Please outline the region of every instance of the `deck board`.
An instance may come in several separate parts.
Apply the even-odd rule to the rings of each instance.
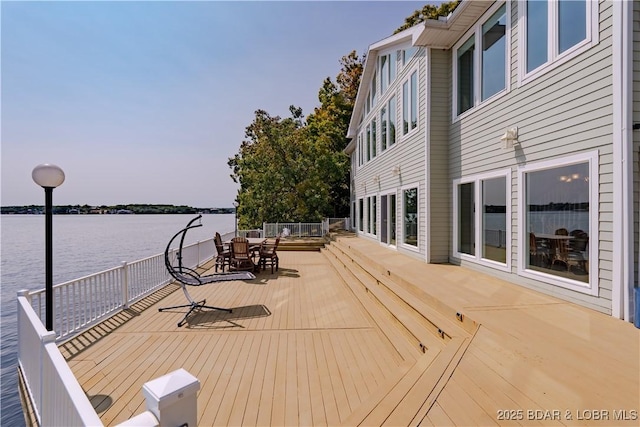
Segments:
[[[333,268],[327,256],[320,252],[281,252],[279,272],[260,272],[255,281],[233,282],[188,288],[194,299],[206,299],[210,305],[234,308],[232,313],[206,310],[193,314],[182,329],[176,326],[185,310],[158,312],[157,308],[186,303],[181,289],[171,285],[60,347],[86,394],[104,402],[100,416],[105,425],[116,425],[144,410],[143,383],[182,367],[199,379],[198,420],[199,426],[230,425],[257,426],[331,426],[362,423],[370,413],[370,421],[428,425],[576,425],[566,420],[497,420],[497,411],[504,409],[540,410],[559,409],[572,411],[598,409],[638,410],[640,334],[633,326],[592,311],[461,267],[427,264],[359,238],[348,238],[347,243],[373,261],[363,268],[376,268],[411,285],[405,290],[435,309],[441,318],[460,312],[481,326],[475,334],[460,336],[468,342],[465,352],[457,353],[450,343],[460,342],[456,337],[424,356],[413,346],[390,341],[389,331],[396,327],[390,318],[370,313],[377,304],[366,306]],[[459,355],[442,376],[435,374],[433,362],[439,353]],[[613,422],[585,421],[586,425],[609,425]],[[636,425],[638,420],[628,420],[627,425]],[[380,398],[382,405],[371,406]]]

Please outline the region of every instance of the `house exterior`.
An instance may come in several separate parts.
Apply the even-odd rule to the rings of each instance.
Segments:
[[[425,22],[370,45],[348,133],[351,140],[345,151],[351,156],[351,202],[356,234],[430,263],[453,263],[480,270],[517,284],[630,321],[634,316],[633,288],[638,286],[639,243],[640,165],[640,125],[640,3],[631,1],[463,1],[449,17]]]

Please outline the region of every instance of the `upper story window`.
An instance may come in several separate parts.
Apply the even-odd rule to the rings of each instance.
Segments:
[[[395,127],[396,117],[396,105],[395,96],[390,98],[388,102],[381,109],[380,114],[381,136],[381,151],[383,151],[395,144],[396,140],[396,131]]]
[[[527,1],[520,7],[520,17],[524,27],[523,40],[520,46],[521,58],[521,79],[549,70],[551,65],[581,52],[597,42],[597,31],[590,30],[598,20],[598,2],[583,0],[538,0]]]
[[[455,86],[454,95],[456,106],[454,111],[459,115],[497,94],[506,90],[509,63],[508,58],[508,19],[509,13],[507,4],[503,3],[490,9],[487,14],[455,48],[454,65]]]
[[[381,89],[381,94],[384,94],[389,86],[392,84],[396,77],[396,73],[397,69],[395,51],[393,54],[389,53],[381,56],[378,58],[379,64],[379,70]]]
[[[406,49],[401,50],[401,54],[402,64],[403,66],[407,64],[415,54],[419,48],[415,47],[411,47]]]
[[[405,135],[417,127],[418,109],[418,80],[417,71],[414,71],[408,80],[403,83],[402,96],[403,94],[402,105],[403,129],[403,135]]]

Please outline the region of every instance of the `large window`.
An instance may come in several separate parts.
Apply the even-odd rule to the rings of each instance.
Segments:
[[[454,215],[456,219],[454,229],[454,253],[459,257],[505,269],[509,269],[510,263],[509,257],[510,247],[510,208],[508,202],[508,197],[510,182],[510,171],[501,171],[454,181]]]
[[[396,245],[396,194],[391,193],[381,196],[381,242],[390,245]]]
[[[588,48],[590,44],[597,42],[597,34],[592,34],[591,27],[598,18],[598,2],[583,0],[536,0],[527,2],[519,9],[525,30],[523,40],[520,46],[524,65],[524,72],[521,77],[546,69],[548,65],[568,56],[581,52],[583,48]]]
[[[482,102],[506,90],[509,65],[507,39],[509,31],[508,19],[509,13],[507,4],[500,3],[488,11],[486,15],[455,48],[454,67],[455,85],[454,89],[456,106],[455,110],[456,115],[460,115]]]
[[[375,158],[377,155],[377,124],[375,116],[372,120],[371,125],[371,146],[372,158]]]
[[[589,156],[580,155],[565,159],[563,163],[557,162],[547,162],[522,168],[520,177],[522,221],[521,238],[521,274],[541,278],[546,278],[552,283],[589,293],[598,292],[590,286],[598,238],[595,234],[597,219],[597,176],[593,175],[594,166],[597,162],[597,153]]]
[[[358,222],[359,231],[362,232],[364,231],[364,205],[363,200],[362,198],[358,200],[358,208],[359,206],[358,217],[359,221]]]
[[[403,121],[403,136],[417,127],[418,113],[418,80],[417,71],[414,71],[408,80],[403,83],[403,103],[402,105],[403,109],[402,113]]]
[[[396,56],[395,52],[386,54],[379,57],[379,69],[381,88],[381,95],[384,94],[388,87],[392,84],[395,79],[396,75]]]
[[[460,114],[468,110],[475,104],[474,97],[474,66],[475,36],[471,36],[457,51],[457,91],[458,95],[457,102],[457,113]]]
[[[395,130],[395,113],[396,115],[395,96],[389,99],[386,105],[381,108],[380,113],[381,139],[380,137],[381,145],[381,151],[383,151],[395,144],[396,133]]]
[[[481,100],[485,100],[498,93],[506,88],[506,30],[507,24],[506,5],[502,5],[482,26],[482,68],[481,77],[482,87]]]
[[[411,188],[403,190],[403,244],[418,247],[418,224],[419,226],[418,218],[418,188]]]

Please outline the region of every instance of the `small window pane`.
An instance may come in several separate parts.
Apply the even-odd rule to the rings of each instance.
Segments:
[[[389,214],[389,218],[390,244],[392,245],[396,245],[396,194],[390,195],[389,210],[390,210]]]
[[[403,103],[402,107],[403,127],[403,135],[409,132],[409,89],[408,85],[409,83],[408,81],[403,84]]]
[[[410,245],[417,247],[418,243],[418,192],[417,188],[412,188],[414,189],[405,190],[403,199],[404,201],[404,243]]]
[[[526,10],[527,16],[527,35],[526,39],[527,59],[526,69],[528,73],[548,61],[547,53],[548,27],[548,5],[546,1],[528,1]]]
[[[364,210],[363,199],[359,199],[359,231],[363,232],[364,218]]]
[[[586,10],[587,6],[586,1],[569,0],[560,0],[558,4],[559,22],[559,52],[560,54],[586,39]]]
[[[373,196],[372,198],[371,223],[372,230],[372,234],[377,235],[377,196]]]
[[[377,86],[377,77],[376,73],[374,73],[372,81],[371,98],[371,105],[372,107],[375,106],[376,102]]]
[[[390,84],[395,80],[396,76],[396,71],[397,67],[396,58],[397,55],[390,54],[389,57],[389,84]]]
[[[372,120],[371,125],[371,135],[372,154],[372,158],[375,158],[377,154],[377,124],[375,116]]]
[[[472,36],[457,52],[458,60],[457,58],[458,92],[458,106],[457,111],[459,115],[471,108],[474,104],[474,62],[475,36]]]
[[[412,130],[417,127],[418,96],[417,95],[418,87],[417,76],[417,72],[414,72],[411,76],[410,80],[411,84],[411,110],[410,112],[411,120],[410,126]]]
[[[501,91],[506,88],[506,5],[503,5],[482,27],[483,38],[482,43],[482,101]]]
[[[589,283],[589,255],[590,205],[589,162],[581,163],[525,173],[526,209],[525,218],[528,235],[529,251],[526,268],[582,282]]]
[[[483,236],[482,257],[484,258],[502,263],[506,263],[506,258],[507,220],[506,218],[507,206],[506,177],[490,179],[482,181],[483,227]]]
[[[367,216],[366,214],[367,220],[366,229],[367,233],[371,233],[371,222],[370,218],[371,212],[371,197],[367,197]]]
[[[371,131],[370,124],[368,124],[366,128],[366,160],[369,161],[371,160]]]
[[[385,55],[380,57],[380,75],[381,89],[381,93],[385,92],[388,86],[389,66],[389,61],[388,63],[389,55]]]
[[[458,226],[458,248],[459,252],[471,255],[475,255],[475,212],[474,205],[475,183],[467,183],[459,185],[458,190],[459,191],[458,198],[459,211]]]
[[[389,101],[389,146],[395,145],[396,140],[396,101],[394,96]]]
[[[381,133],[381,151],[382,151],[386,150],[387,146],[387,134],[388,136],[387,127],[387,109],[384,105],[381,109],[380,115]]]

